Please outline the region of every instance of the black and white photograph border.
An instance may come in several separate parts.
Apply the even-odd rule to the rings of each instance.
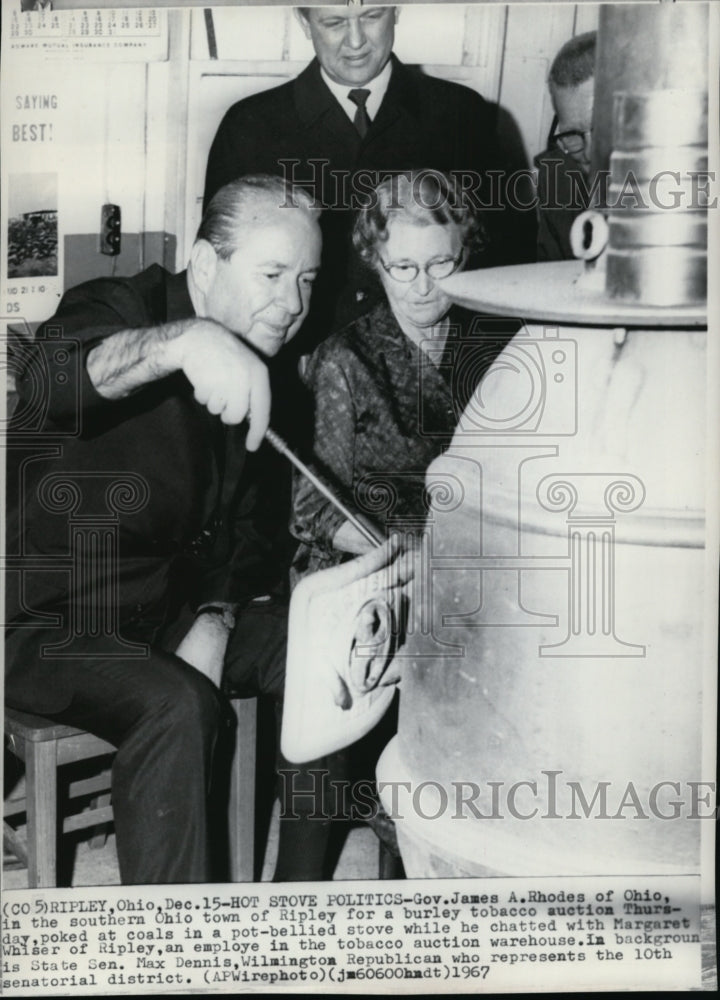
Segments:
[[[165,646],[205,682],[222,686],[228,739],[238,738],[214,790],[226,829],[210,845],[208,878],[121,877],[111,786],[111,731],[43,711],[55,683],[37,671],[5,704],[3,910],[6,983],[46,971],[56,980],[43,987],[7,987],[8,996],[119,992],[140,980],[59,981],[71,950],[50,940],[80,914],[130,901],[168,915],[186,899],[206,914],[242,899],[285,935],[291,952],[322,938],[331,895],[348,930],[368,901],[397,948],[395,968],[412,967],[412,936],[437,942],[456,991],[548,990],[515,919],[493,940],[484,924],[529,885],[545,921],[573,931],[561,907],[602,896],[604,878],[623,906],[606,907],[624,969],[592,980],[556,970],[552,989],[652,989],[665,967],[671,988],[716,989],[714,831],[718,636],[718,16],[711,3],[456,3],[398,4],[392,71],[396,81],[417,64],[425,83],[425,114],[440,142],[418,140],[403,164],[400,111],[371,150],[387,91],[346,108],[321,74],[305,70],[335,31],[309,4],[17,2],[12,38],[5,32],[2,81],[2,206],[5,219],[20,177],[35,177],[53,202],[22,213],[25,229],[52,227],[55,260],[23,271],[7,223],[1,234],[4,376],[8,398],[3,563],[9,635],[19,620],[23,640],[7,646],[6,669],[28,654],[33,622],[68,663],[92,630],[107,640],[103,663],[133,656],[140,670],[152,647],[145,598],[124,620],[119,598],[126,527],[163,491],[151,463],[88,466],[84,442],[95,434],[79,394],[96,391],[83,299],[64,312],[59,295],[93,278],[104,282],[103,296],[139,272],[163,271],[162,294],[190,259],[190,302],[166,319],[229,323],[243,312],[203,291],[209,235],[195,237],[215,193],[240,175],[277,173],[310,193],[293,206],[308,289],[319,266],[311,250],[320,206],[325,247],[312,299],[298,301],[299,328],[285,364],[271,364],[272,435],[245,464],[264,529],[289,568],[290,595],[274,581],[236,599],[217,590],[177,617]],[[281,103],[322,86],[338,119],[329,151],[277,130]],[[283,861],[283,825],[310,800],[329,827],[319,867]],[[413,342],[406,325],[418,332],[406,291],[421,284],[446,306]],[[662,962],[665,944],[654,940],[646,955],[647,916],[662,914],[684,947],[682,960]],[[238,979],[145,979],[153,993],[238,989]],[[593,35],[591,75],[570,79],[559,50]],[[183,377],[212,413],[226,412],[219,368],[206,398],[187,360]],[[387,990],[387,974],[328,978],[320,988]],[[469,115],[498,123],[491,158],[466,126]],[[221,529],[204,524],[192,544],[199,559],[214,558]],[[28,528],[39,515],[61,526],[50,550]],[[449,984],[396,977],[397,992],[437,992]],[[307,989],[303,980],[242,980],[269,992]],[[347,202],[368,223],[355,222],[356,265],[348,260]],[[372,465],[349,467],[346,423]],[[353,354],[359,341],[384,360],[381,377]],[[332,4],[353,20],[388,4]],[[485,243],[472,243],[464,209],[482,217]],[[451,224],[427,225],[439,190]],[[293,493],[292,537],[274,533]],[[62,817],[66,796],[79,792],[84,810]],[[351,534],[344,556],[332,551],[337,529]],[[45,953],[29,951],[22,934],[39,932]],[[268,357],[267,340],[250,338],[249,355]],[[428,270],[441,258],[455,270],[434,278]],[[283,721],[275,708],[286,667]],[[311,792],[293,785],[293,774],[313,779]],[[235,429],[226,435],[231,446],[246,455]],[[40,291],[43,269],[59,280]]]

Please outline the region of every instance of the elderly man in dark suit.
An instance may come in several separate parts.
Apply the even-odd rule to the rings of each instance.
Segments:
[[[349,234],[352,211],[388,172],[428,168],[462,174],[466,189],[475,192],[480,203],[497,205],[502,198],[498,176],[488,178],[489,170],[503,170],[497,151],[496,108],[468,87],[428,76],[401,63],[392,52],[397,8],[352,6],[297,8],[295,13],[317,56],[295,80],[237,102],[226,114],[215,137],[208,160],[205,193],[206,202],[219,187],[236,176],[255,171],[278,173],[311,192],[328,209],[323,220],[325,257],[320,289],[316,290],[311,324],[319,338],[334,323],[350,318],[356,301],[367,304],[369,275],[350,275],[348,299],[333,316],[338,292],[351,272]],[[482,261],[483,265],[515,262],[533,257],[532,235],[524,249],[517,233],[527,226],[526,220],[507,208],[486,213],[485,219],[491,240]]]
[[[277,613],[268,634],[259,637],[253,598],[265,595],[281,572],[257,511],[255,469],[247,451],[257,451],[267,427],[270,402],[266,365],[303,324],[320,260],[319,214],[304,191],[291,192],[279,177],[245,177],[221,188],[206,211],[186,271],[173,276],[156,264],[132,278],[95,279],[65,293],[56,313],[22,349],[16,362],[18,406],[8,437],[6,637],[6,701],[9,706],[87,729],[114,744],[113,801],[121,879],[128,884],[206,882],[218,875],[208,807],[229,712],[219,686],[224,667],[227,686],[283,698],[285,615]],[[300,801],[281,829],[277,878],[284,880],[320,877],[328,824],[304,821],[309,806]]]

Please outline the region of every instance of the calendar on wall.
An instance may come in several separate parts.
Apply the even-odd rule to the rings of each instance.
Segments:
[[[168,53],[167,12],[150,7],[138,8],[22,11],[14,10],[5,26],[8,36],[7,51],[12,54],[46,59],[55,56],[66,58],[78,55],[85,59],[121,61],[154,61],[167,59]]]

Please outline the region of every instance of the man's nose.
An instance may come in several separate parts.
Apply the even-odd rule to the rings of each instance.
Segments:
[[[349,47],[354,49],[358,49],[362,47],[366,41],[365,32],[359,19],[352,18],[348,20],[346,35],[346,42]]]
[[[282,283],[280,291],[279,300],[283,307],[290,315],[297,316],[302,312],[303,306],[303,300],[300,289],[299,282],[289,277]]]

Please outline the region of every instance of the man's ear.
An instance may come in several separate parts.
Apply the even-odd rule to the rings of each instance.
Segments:
[[[395,6],[394,9],[394,22],[396,25],[398,21],[400,16],[401,11],[399,6]]]
[[[212,245],[206,239],[198,239],[192,246],[190,258],[193,280],[198,290],[205,296],[211,287],[215,277],[218,263],[218,256]]]
[[[293,12],[306,38],[309,40],[311,39],[311,33],[309,20],[304,10],[300,7],[295,7]]]

